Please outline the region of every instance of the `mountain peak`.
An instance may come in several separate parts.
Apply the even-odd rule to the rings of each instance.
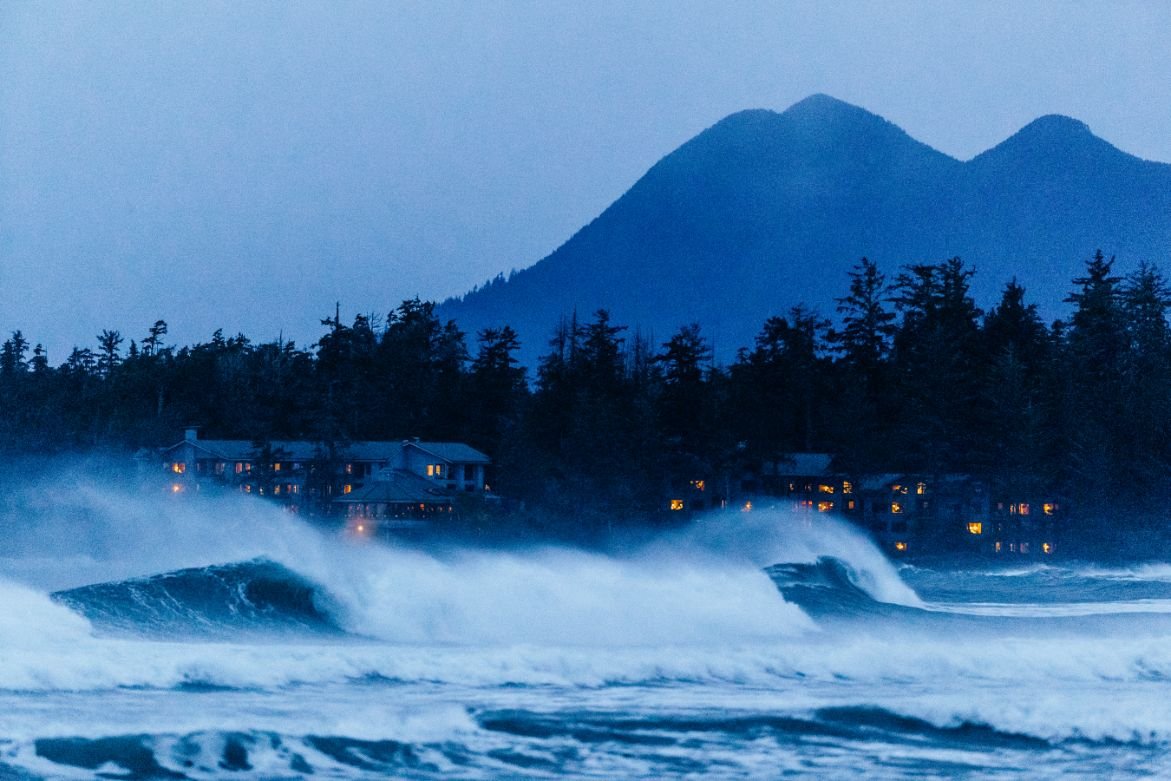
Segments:
[[[1057,167],[1058,163],[1073,154],[1078,157],[1094,157],[1112,154],[1123,155],[1117,148],[1095,135],[1085,123],[1065,115],[1049,114],[1037,118],[1000,144],[977,156],[974,161],[986,162],[1002,158],[1023,159]]]

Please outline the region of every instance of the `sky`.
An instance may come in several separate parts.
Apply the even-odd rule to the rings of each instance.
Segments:
[[[0,336],[19,328],[60,364],[74,345],[93,347],[102,328],[139,340],[156,319],[166,319],[173,344],[207,341],[216,328],[264,341],[282,336],[308,346],[322,333],[319,320],[335,311],[385,313],[407,298],[441,299],[543,258],[603,210],[663,155],[728,114],[746,108],[783,109],[811,93],[824,92],[885,116],[919,140],[964,160],[996,144],[1041,114],[1062,113],[1084,120],[1098,136],[1140,157],[1171,162],[1171,2],[606,2],[479,2],[99,3],[0,1]]]

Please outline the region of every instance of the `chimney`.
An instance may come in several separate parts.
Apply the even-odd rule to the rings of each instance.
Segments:
[[[198,440],[198,434],[199,426],[190,426],[185,428],[185,442],[194,442]]]

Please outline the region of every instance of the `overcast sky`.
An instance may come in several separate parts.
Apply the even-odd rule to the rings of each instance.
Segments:
[[[729,113],[754,106],[780,110],[813,92],[824,92],[879,113],[930,145],[964,160],[993,145],[1042,113],[1072,114],[1124,151],[1171,162],[1171,2],[839,3],[428,2],[416,3],[27,3],[0,1],[0,333],[19,328],[48,347],[54,365],[106,327],[139,339],[157,317],[168,320],[174,343],[206,340],[217,326],[264,341],[283,333],[308,345],[321,333],[316,321],[341,301],[343,312],[386,311],[406,297],[442,298],[545,256],[621,194],[658,158]]]

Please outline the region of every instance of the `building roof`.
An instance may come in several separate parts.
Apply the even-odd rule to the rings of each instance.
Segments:
[[[384,469],[379,472],[374,480],[368,482],[361,488],[337,498],[333,501],[340,503],[376,503],[412,505],[417,504],[449,504],[452,496],[433,481],[403,470]]]
[[[777,460],[775,464],[775,474],[779,476],[832,476],[833,455],[826,453],[792,453],[783,458]]]
[[[466,444],[455,442],[435,442],[411,440],[404,443],[404,445],[414,447],[448,463],[490,464],[490,459],[485,454]]]
[[[356,441],[338,449],[338,458],[347,461],[364,461],[390,463],[406,445],[416,447],[440,460],[450,463],[468,463],[489,464],[490,460],[485,454],[463,443],[449,442],[427,442],[408,440],[404,441]],[[164,454],[185,445],[190,445],[205,452],[210,456],[227,461],[247,461],[255,459],[258,449],[252,440],[198,439],[183,440],[165,449]],[[323,455],[321,443],[309,440],[272,440],[270,444],[271,450],[282,454],[279,460],[300,461],[310,461]]]

